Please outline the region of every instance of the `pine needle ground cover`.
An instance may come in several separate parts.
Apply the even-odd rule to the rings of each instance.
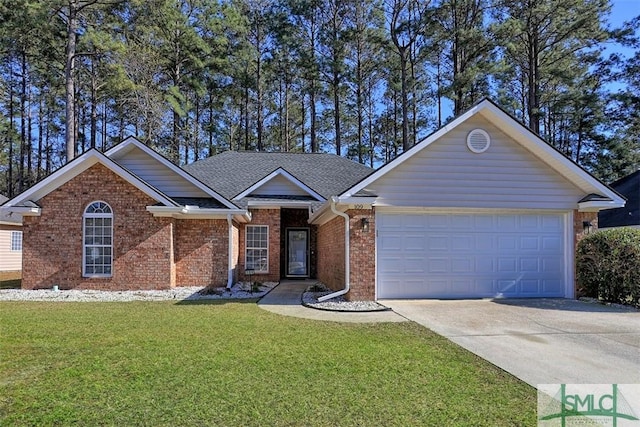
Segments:
[[[415,323],[387,324],[346,324],[314,321],[280,316],[262,310],[253,302],[220,302],[191,304],[166,302],[89,303],[0,303],[0,425],[285,425],[289,426],[340,425],[535,425],[536,390]]]

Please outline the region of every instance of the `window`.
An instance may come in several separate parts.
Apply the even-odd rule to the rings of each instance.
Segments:
[[[20,231],[12,231],[11,234],[11,251],[22,251],[22,232]]]
[[[246,226],[246,249],[245,270],[253,270],[257,273],[268,273],[268,226]]]
[[[110,206],[103,202],[98,201],[90,204],[86,209],[83,218],[84,239],[83,244],[83,276],[88,277],[108,277],[112,275],[113,230],[113,214]]]

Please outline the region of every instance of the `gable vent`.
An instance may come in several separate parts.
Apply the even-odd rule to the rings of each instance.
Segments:
[[[474,129],[468,134],[467,139],[467,146],[469,150],[475,153],[483,153],[489,148],[490,144],[490,138],[489,134],[485,131],[481,129]]]

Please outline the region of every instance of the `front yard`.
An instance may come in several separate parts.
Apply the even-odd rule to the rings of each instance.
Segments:
[[[147,302],[109,303],[0,303],[0,425],[297,425],[535,425],[536,390],[414,323],[365,325],[328,323],[285,317],[261,310],[252,302],[222,302],[203,303]]]

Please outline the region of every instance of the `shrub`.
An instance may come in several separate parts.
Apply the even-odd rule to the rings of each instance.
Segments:
[[[581,294],[608,302],[619,303],[640,306],[640,229],[618,228],[600,231],[589,235],[579,242],[576,251],[576,277],[578,284],[578,290]]]

